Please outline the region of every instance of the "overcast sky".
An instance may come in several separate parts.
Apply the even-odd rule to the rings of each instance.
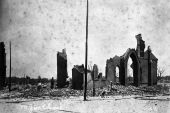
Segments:
[[[12,41],[12,75],[23,76],[24,73],[32,77],[36,77],[39,75],[49,78],[53,76],[56,77],[57,70],[56,63],[56,57],[57,51],[62,51],[63,48],[66,48],[68,60],[68,71],[70,78],[73,65],[80,65],[84,63],[85,55],[85,28],[86,6],[86,0],[1,0],[0,7],[0,41],[4,41],[6,45],[7,61],[7,74],[9,70],[9,41]],[[169,0],[89,0],[89,55],[88,60],[89,64],[97,64],[101,72],[105,75],[105,70],[106,60],[117,55],[123,55],[128,48],[136,48],[136,42],[135,35],[141,33],[146,46],[150,45],[153,53],[158,59],[158,66],[166,68],[165,75],[170,74],[170,61],[169,63],[170,56],[169,51],[170,53],[170,4]]]

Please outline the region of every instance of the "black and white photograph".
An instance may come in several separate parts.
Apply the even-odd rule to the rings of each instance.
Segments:
[[[0,0],[0,113],[170,113],[170,0]]]

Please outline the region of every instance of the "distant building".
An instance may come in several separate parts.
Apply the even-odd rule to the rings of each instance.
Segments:
[[[97,79],[98,77],[98,67],[95,63],[93,66],[93,73],[92,71],[93,75],[92,73],[93,77],[92,75],[93,79]]]
[[[87,79],[87,89],[92,89],[93,87],[96,88],[102,88],[108,85],[109,84],[109,80],[108,82],[107,80],[103,75],[102,77],[102,73],[99,73],[97,77],[97,79],[96,77],[93,81],[91,73],[89,73]],[[90,77],[90,75],[91,75],[91,76]]]
[[[133,70],[133,85],[137,86],[142,85],[149,85],[149,86],[157,84],[157,64],[158,60],[154,55],[151,50],[149,46],[145,52],[145,41],[142,40],[142,38],[141,34],[137,34],[139,35],[136,35],[137,43],[136,51],[135,49],[127,49],[127,51],[121,56],[116,56],[107,60],[106,65],[106,76],[107,80],[112,81],[115,83],[116,81],[116,67],[118,67],[119,71],[119,80],[120,84],[125,85],[129,84],[128,81],[128,75],[127,63],[129,58],[133,59],[132,60],[132,64],[131,67]]]
[[[5,87],[6,71],[6,58],[5,47],[4,42],[0,42],[0,89],[4,89],[2,88]]]
[[[67,81],[68,76],[67,69],[67,56],[65,48],[64,50],[63,48],[62,52],[58,52],[57,55],[57,87],[61,88],[66,86],[67,84],[66,79]]]

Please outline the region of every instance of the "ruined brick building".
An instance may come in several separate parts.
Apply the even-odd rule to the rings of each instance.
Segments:
[[[83,85],[84,73],[84,65],[74,65],[73,69],[72,70],[72,88],[78,90],[82,90],[83,89]]]
[[[57,55],[57,87],[61,88],[65,86],[66,84],[67,86],[67,82],[66,81],[68,77],[67,68],[67,56],[65,48],[64,50],[63,48],[62,52],[58,52]]]
[[[106,79],[113,82],[114,83],[116,83],[116,67],[118,67],[119,71],[119,80],[120,84],[124,85],[128,85],[128,75],[127,63],[129,58],[133,59],[132,60],[131,68],[133,69],[133,85],[137,86],[142,85],[153,85],[157,84],[157,64],[158,60],[154,55],[151,50],[149,46],[145,52],[145,41],[142,40],[141,34],[137,34],[139,35],[136,35],[137,42],[137,46],[136,49],[127,49],[127,51],[121,56],[116,56],[107,60],[106,65]]]
[[[100,88],[106,86],[108,82],[107,82],[105,78],[102,77],[102,73],[98,73],[98,68],[96,64],[94,64],[93,69],[92,71],[88,70],[87,71],[87,89],[90,89],[94,87],[96,88]],[[83,64],[81,65],[74,65],[73,69],[72,70],[72,89],[81,90],[82,90],[85,82],[85,69]]]
[[[6,58],[5,47],[4,42],[0,42],[0,88],[1,90],[4,86],[5,88],[6,71]]]

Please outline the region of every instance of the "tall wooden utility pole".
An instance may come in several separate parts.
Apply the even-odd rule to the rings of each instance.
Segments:
[[[84,91],[84,101],[88,99],[86,99],[87,87],[87,62],[88,58],[87,60],[88,52],[88,0],[87,1],[87,6],[86,19],[86,44],[85,57],[85,78]]]
[[[9,93],[11,90],[11,40],[10,42],[10,65],[9,69],[10,67],[9,74]]]

